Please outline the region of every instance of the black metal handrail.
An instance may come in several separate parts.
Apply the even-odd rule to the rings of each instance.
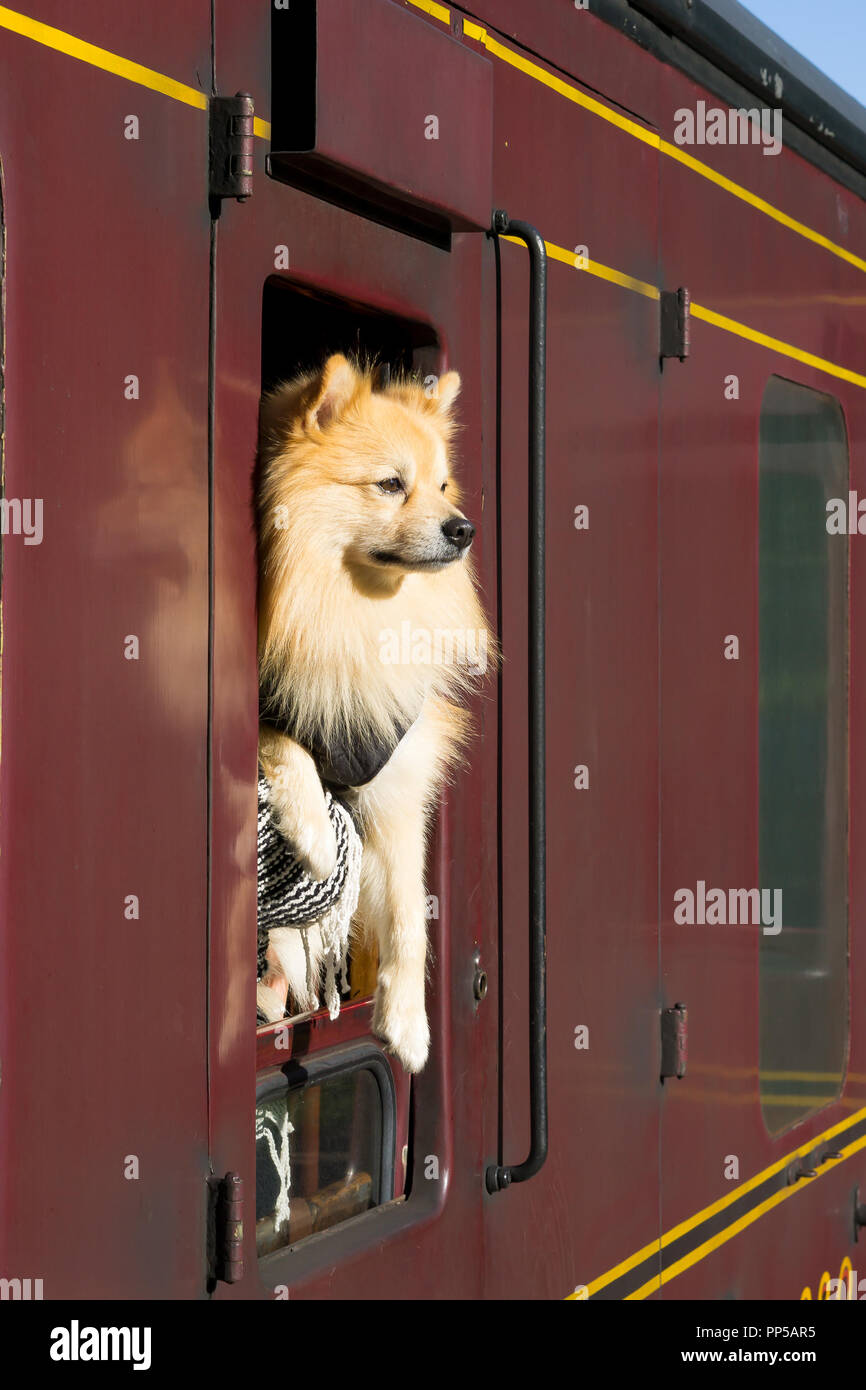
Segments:
[[[546,611],[545,556],[545,477],[547,258],[544,239],[535,227],[497,210],[493,213],[492,234],[514,236],[526,243],[530,264],[528,454],[529,466],[528,644],[529,658],[528,695],[529,846],[529,982],[530,1150],[525,1162],[515,1165],[491,1164],[486,1171],[486,1187],[490,1194],[533,1177],[546,1161],[548,1149],[546,935],[545,615]]]

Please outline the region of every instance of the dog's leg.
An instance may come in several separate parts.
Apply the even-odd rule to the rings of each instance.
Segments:
[[[420,1072],[428,1058],[429,1032],[425,1002],[425,980],[427,944],[423,874],[424,862],[424,818],[419,816],[411,820],[405,818],[383,835],[374,829],[365,842],[359,908],[365,928],[374,930],[379,946],[379,961],[372,1030],[388,1044],[408,1072]]]
[[[285,1017],[289,984],[274,948],[269,945],[266,955],[267,971],[257,983],[257,1007],[269,1022],[275,1022]]]
[[[269,935],[268,972],[259,985],[267,987],[267,998],[283,1006],[278,1016],[282,1018],[286,1006],[294,1012],[307,1012],[317,1007],[323,952],[320,930],[315,925],[304,931],[297,928],[271,928]],[[260,1008],[264,1002],[259,999]]]
[[[432,721],[421,719],[361,799],[365,826],[359,917],[364,928],[375,932],[380,950],[373,1027],[410,1073],[422,1070],[429,1052],[429,1031],[425,1003],[427,941],[424,866],[428,809],[439,783],[440,747]]]
[[[284,1018],[286,1014],[287,981],[273,974],[261,978],[257,985],[257,1009],[263,1016],[268,1023],[278,1022]]]
[[[259,757],[271,785],[270,802],[275,822],[311,878],[318,881],[326,880],[334,870],[337,860],[337,838],[329,816],[322,786],[314,761],[309,752],[291,738],[264,724],[260,726]]]

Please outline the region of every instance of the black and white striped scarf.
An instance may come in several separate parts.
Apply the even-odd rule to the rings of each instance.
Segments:
[[[257,977],[261,979],[267,968],[265,959],[270,929],[278,927],[296,927],[303,931],[314,925],[320,928],[326,949],[326,1002],[333,1018],[339,1011],[339,992],[336,981],[338,971],[345,978],[349,926],[356,907],[360,877],[361,842],[352,814],[346,805],[324,790],[327,808],[336,836],[338,849],[336,866],[329,878],[320,882],[311,879],[296,857],[291,846],[274,823],[270,803],[270,784],[260,767],[258,781],[257,854],[258,946]]]

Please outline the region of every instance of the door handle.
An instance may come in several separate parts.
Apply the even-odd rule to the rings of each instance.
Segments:
[[[529,1015],[530,1147],[527,1159],[516,1165],[492,1164],[486,1170],[486,1188],[491,1194],[535,1176],[545,1162],[548,1150],[546,907],[545,622],[546,604],[545,563],[545,449],[546,403],[547,255],[544,239],[534,225],[510,218],[503,210],[493,212],[492,234],[513,236],[526,243],[530,265],[528,443],[529,482],[528,637],[529,910]]]

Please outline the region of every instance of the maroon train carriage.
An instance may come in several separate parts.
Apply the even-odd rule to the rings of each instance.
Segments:
[[[813,1299],[866,1296],[866,860],[856,850],[866,810],[866,540],[866,113],[729,0],[475,0],[471,11],[432,0],[318,0],[308,3],[36,1],[0,10],[3,348],[0,1150],[0,1290],[5,1298]],[[459,462],[486,601],[506,658],[475,704],[477,737],[441,808],[428,860],[432,1058],[410,1079],[370,1030],[375,960],[355,955],[344,1009],[255,1029],[257,678],[252,480],[261,389],[349,349],[425,375],[457,367],[463,379]]]

